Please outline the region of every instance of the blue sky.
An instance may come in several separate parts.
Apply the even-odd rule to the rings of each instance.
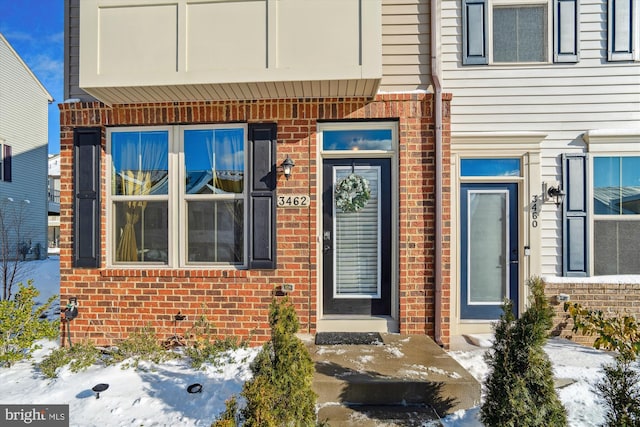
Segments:
[[[64,0],[0,0],[0,31],[44,86],[55,100],[49,107],[49,130],[48,135],[49,153],[59,153],[59,113],[58,104],[63,102],[63,62],[64,40]]]

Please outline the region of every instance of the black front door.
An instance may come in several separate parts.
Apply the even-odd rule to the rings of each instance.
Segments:
[[[391,315],[391,267],[392,263],[391,224],[391,159],[328,159],[323,161],[323,219],[322,228],[323,276],[323,314],[380,315]],[[365,206],[354,212],[346,212],[336,205],[335,186],[352,173],[367,180],[370,190],[370,197]]]

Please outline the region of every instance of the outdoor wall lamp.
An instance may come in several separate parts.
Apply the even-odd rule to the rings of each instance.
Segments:
[[[563,201],[565,194],[563,190],[561,189],[559,185],[555,186],[550,186],[547,190],[547,194],[550,199],[555,199],[555,202],[556,206],[560,206],[560,205]]]
[[[281,163],[280,168],[286,179],[288,181],[290,177],[292,172],[292,169],[295,165],[294,161],[290,158],[288,154],[285,160]]]

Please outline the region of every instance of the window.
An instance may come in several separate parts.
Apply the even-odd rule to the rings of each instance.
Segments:
[[[0,181],[11,182],[12,180],[12,151],[11,146],[6,144],[0,143]]]
[[[553,62],[578,62],[579,4],[577,0],[524,1],[482,0],[463,0],[463,25],[462,62],[466,65],[475,65],[509,63],[549,63],[551,51],[549,35],[553,33]],[[551,33],[548,28],[554,29]]]
[[[546,28],[547,16],[546,5],[534,5],[530,6],[497,6],[493,8],[493,62],[547,62],[547,51]]]
[[[640,195],[640,156],[599,156],[593,158],[593,198],[594,220],[593,226],[594,234],[594,275],[623,274],[640,274],[640,268]]]
[[[112,228],[111,251],[114,264],[150,263],[172,265],[217,264],[242,266],[246,264],[245,243],[245,197],[245,150],[248,129],[243,125],[221,125],[217,126],[191,126],[157,129],[110,130],[111,178],[111,220]]]

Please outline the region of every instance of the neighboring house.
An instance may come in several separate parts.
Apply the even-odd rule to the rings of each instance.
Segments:
[[[33,259],[47,257],[47,139],[48,105],[54,100],[11,46],[2,34],[0,34],[0,240],[0,248],[2,259]]]
[[[50,154],[48,160],[48,184],[47,188],[48,198],[48,254],[59,253],[60,231],[60,154]]]
[[[163,338],[186,331],[200,315],[206,315],[220,334],[235,334],[260,342],[269,339],[268,307],[274,295],[288,292],[297,310],[302,332],[331,331],[379,331],[429,335],[445,346],[449,341],[450,208],[449,203],[449,98],[431,78],[430,3],[417,0],[340,0],[218,1],[66,0],[65,104],[61,104],[60,266],[62,299],[77,297],[82,309],[73,323],[79,336],[104,344],[119,340],[136,328],[150,323]],[[335,185],[352,173],[369,181],[370,198],[362,211],[346,213],[335,205]],[[290,176],[282,176],[290,163],[294,163]]]
[[[516,300],[518,312],[526,307],[526,279],[534,274],[546,277],[548,295],[558,302],[567,298],[595,308],[626,310],[639,315],[640,286],[637,279],[628,275],[640,275],[640,60],[640,21],[637,0],[517,0],[445,0],[441,1],[442,90],[451,93],[451,187],[452,215],[451,304],[452,334],[487,332],[504,296]],[[566,194],[559,204],[548,189],[553,188]]]

